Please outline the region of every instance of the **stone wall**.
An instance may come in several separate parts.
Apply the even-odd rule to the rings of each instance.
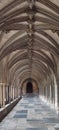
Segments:
[[[20,101],[21,97],[17,99],[12,102],[3,108],[0,112],[0,123],[6,115],[11,111],[16,104]]]

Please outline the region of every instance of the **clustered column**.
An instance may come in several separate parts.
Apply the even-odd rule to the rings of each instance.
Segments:
[[[55,75],[53,75],[50,82],[47,81],[46,87],[44,84],[44,87],[40,87],[40,93],[38,94],[42,95],[40,96],[44,98],[45,101],[45,98],[48,103],[49,101],[49,104],[55,108],[58,112],[59,114],[59,80],[57,80]]]

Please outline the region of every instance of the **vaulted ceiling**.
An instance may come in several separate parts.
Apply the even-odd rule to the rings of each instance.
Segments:
[[[14,74],[16,78],[17,77],[22,80],[27,78],[32,78],[39,82],[43,80],[45,78],[50,75],[53,70],[54,74],[56,71],[57,64],[57,60],[59,60],[59,0],[0,0],[0,61],[3,60],[5,59],[3,58],[7,58],[8,68],[11,74],[11,76],[12,78]]]

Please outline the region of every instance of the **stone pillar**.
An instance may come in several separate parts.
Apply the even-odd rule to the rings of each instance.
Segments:
[[[18,87],[16,87],[17,95],[17,99],[18,97]]]
[[[55,76],[54,77],[54,82],[55,94],[55,108],[58,108],[58,92],[57,87],[58,89],[57,84]]]
[[[59,109],[59,80],[57,80],[57,105]]]
[[[46,87],[47,95],[47,100],[49,100],[50,90],[49,91],[49,86]]]
[[[8,84],[8,101],[11,102],[11,88]]]
[[[6,99],[5,94],[5,84],[2,84],[2,100],[3,104],[1,105],[5,106]]]
[[[18,92],[17,87],[14,87],[14,98],[17,98]]]
[[[56,76],[57,88],[57,101],[58,111],[58,115],[59,113],[59,60],[57,58],[57,71]]]
[[[41,94],[41,86],[39,86],[39,97]]]
[[[0,98],[1,102],[1,106],[5,106],[6,99],[5,94],[5,84],[2,84],[1,82],[1,90],[0,88],[1,92]]]
[[[20,87],[18,87],[18,98],[20,95]]]
[[[50,103],[52,103],[52,90],[51,92],[52,89],[50,84]]]
[[[21,88],[19,86],[19,96],[21,96]]]
[[[17,91],[15,86],[15,100],[17,96]]]
[[[15,89],[16,88],[12,87],[12,100],[14,100],[15,96]]]
[[[2,107],[3,105],[3,85],[1,85],[1,89],[2,97]]]
[[[42,96],[44,96],[44,87],[42,87]]]
[[[0,107],[1,107],[3,103],[2,98],[2,84],[0,84]]]
[[[3,61],[2,59],[2,68],[3,66],[2,71],[2,81],[1,79],[2,87],[2,97],[3,101],[2,105],[3,103],[3,107],[6,103],[8,96],[7,98],[8,94],[7,90],[8,92],[7,87],[7,83],[8,85],[7,81],[8,73],[7,60],[5,57]],[[7,96],[6,94],[7,92]]]
[[[19,94],[19,88],[18,86],[18,90],[17,94],[18,92],[17,96],[18,98]]]
[[[44,95],[46,98],[46,87],[44,87]]]
[[[46,86],[46,100],[48,100],[48,86]]]
[[[20,86],[20,97],[22,97],[22,88]]]
[[[14,87],[14,98],[16,98],[16,87]]]
[[[53,81],[51,83],[51,98],[52,104],[55,104],[55,89]]]
[[[5,85],[5,92],[6,104],[9,103],[9,86],[7,85]]]
[[[10,97],[11,95],[11,102],[13,99],[13,88],[14,87],[10,86],[11,91],[10,95],[11,93]]]

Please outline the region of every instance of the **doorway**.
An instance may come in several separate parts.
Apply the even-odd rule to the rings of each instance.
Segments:
[[[26,93],[33,93],[33,86],[31,82],[28,82],[26,88]]]

